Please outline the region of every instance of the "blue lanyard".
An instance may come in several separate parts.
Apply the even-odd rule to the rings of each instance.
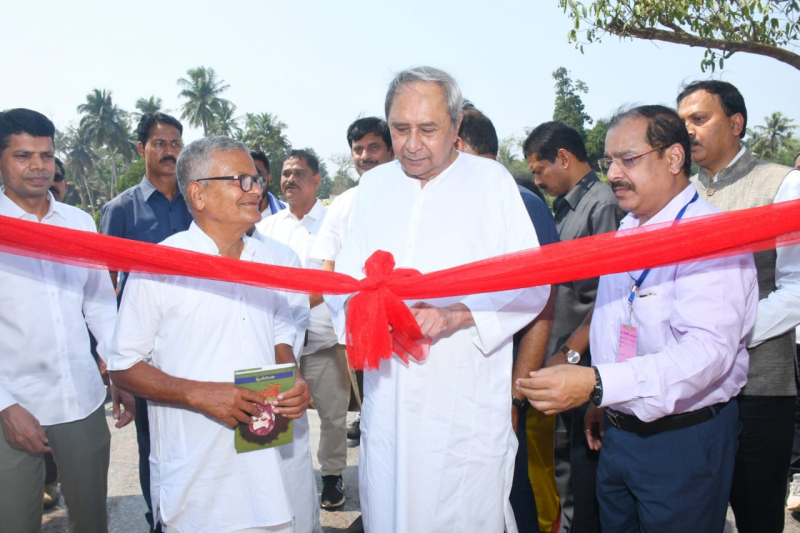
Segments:
[[[631,290],[631,292],[628,298],[629,307],[632,311],[632,306],[637,293],[650,272],[651,269],[646,269],[635,282]],[[676,221],[681,220],[689,205],[696,201],[699,197],[699,195],[696,191],[695,194],[691,200],[681,209],[674,220]]]

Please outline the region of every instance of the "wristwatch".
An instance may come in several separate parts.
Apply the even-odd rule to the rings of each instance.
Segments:
[[[590,395],[590,400],[594,405],[599,407],[602,402],[603,394],[603,387],[601,378],[597,367],[593,366],[593,369],[595,373],[596,382],[593,390]]]
[[[568,363],[574,365],[579,363],[581,359],[581,354],[578,352],[569,348],[565,344],[561,346],[560,350],[566,357]]]
[[[523,399],[519,399],[512,395],[512,405],[516,407],[519,413],[523,413],[527,410],[530,405],[527,398]]]

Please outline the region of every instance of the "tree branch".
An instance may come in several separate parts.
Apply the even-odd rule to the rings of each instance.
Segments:
[[[728,54],[743,52],[770,57],[790,65],[800,71],[800,55],[779,47],[753,42],[725,41],[727,40],[700,37],[686,32],[679,33],[655,28],[645,28],[630,26],[625,27],[624,23],[618,19],[611,19],[607,25],[601,27],[610,33],[623,37],[632,37],[649,40],[655,40],[685,45],[692,47],[700,47],[720,50]]]

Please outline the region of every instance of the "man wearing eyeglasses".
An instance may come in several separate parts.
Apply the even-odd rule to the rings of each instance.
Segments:
[[[345,500],[342,473],[346,466],[347,452],[346,419],[350,396],[350,380],[345,353],[337,348],[337,339],[328,309],[324,303],[321,295],[309,295],[310,311],[307,341],[300,360],[300,367],[309,385],[321,422],[321,432],[318,453],[323,483],[320,504],[322,508],[330,509],[344,506]],[[322,269],[322,261],[313,258],[311,252],[328,210],[315,195],[321,179],[318,160],[311,152],[304,150],[292,150],[283,164],[281,175],[281,187],[289,207],[257,223],[257,232],[289,246],[297,253],[304,268]]]
[[[53,185],[49,189],[56,201],[62,202],[66,193],[67,186],[65,168],[63,163],[57,156],[55,159],[56,170],[53,181]]]
[[[561,241],[569,240],[616,231],[624,215],[611,189],[601,181],[589,165],[587,151],[579,132],[561,122],[551,121],[537,126],[523,143],[523,152],[537,185],[555,198],[553,208],[557,230]],[[560,414],[548,427],[555,428],[555,447],[556,479],[564,521],[564,530],[572,533],[599,532],[598,513],[595,484],[598,454],[589,449],[584,436],[584,423],[585,405]],[[557,284],[556,289],[555,315],[547,350],[548,358],[546,366],[569,363],[591,368],[592,359],[589,347],[589,322],[597,290],[598,277]],[[544,432],[547,425],[537,429]]]
[[[151,456],[153,509],[157,520],[171,531],[213,532],[254,531],[294,533],[298,503],[292,499],[277,447],[239,454],[235,453],[233,429],[240,423],[249,423],[266,401],[255,392],[233,385],[234,371],[283,363],[297,364],[292,349],[297,333],[286,298],[277,291],[203,279],[158,275],[131,275],[122,301],[109,368],[115,383],[151,401],[153,451]],[[271,250],[245,233],[261,216],[258,205],[262,191],[253,161],[243,143],[223,137],[211,137],[190,143],[178,158],[177,171],[181,193],[186,198],[195,220],[188,230],[164,240],[163,245],[229,258],[264,263],[275,263]],[[303,416],[310,399],[307,385],[298,371],[294,387],[273,401],[274,411],[294,420]]]
[[[794,328],[800,323],[800,245],[755,253],[760,293],[757,319],[748,348],[751,356],[747,385],[738,400],[742,425],[730,501],[739,532],[778,533],[784,530],[784,504],[792,450],[797,395]],[[692,159],[701,169],[692,179],[700,194],[711,204],[723,211],[751,208],[800,198],[800,171],[755,158],[741,142],[746,132],[747,111],[743,97],[735,86],[722,80],[695,81],[686,86],[678,97],[678,112],[685,123],[692,141]],[[800,493],[800,475],[792,484],[792,494]],[[800,510],[800,501],[795,500],[791,510]]]
[[[601,450],[596,479],[603,531],[723,531],[739,433],[737,396],[747,382],[748,338],[757,315],[758,287],[752,254],[601,276],[591,323],[590,339],[594,368],[560,365],[535,372],[517,383],[536,409],[553,414],[591,401],[586,417],[586,437],[591,449]],[[690,137],[678,113],[663,106],[641,106],[616,114],[610,122],[605,145],[606,158],[601,161],[622,209],[628,212],[619,228],[623,230],[667,224],[680,219],[717,213],[717,209],[701,198],[690,181]]]
[[[188,229],[192,219],[178,185],[175,172],[177,159],[182,149],[182,124],[172,116],[160,112],[141,116],[137,129],[139,155],[145,159],[146,172],[140,183],[128,189],[107,203],[102,209],[99,229],[101,233],[112,236],[153,243],[159,243],[174,234]],[[142,491],[148,507],[146,518],[152,530],[159,531],[158,524],[153,522],[150,501],[150,482],[149,465],[150,445],[147,403],[144,399],[137,398],[136,427],[139,452],[139,472]],[[126,277],[125,273],[112,272],[111,276],[120,301],[124,289]]]

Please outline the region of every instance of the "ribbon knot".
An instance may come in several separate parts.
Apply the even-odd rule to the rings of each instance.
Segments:
[[[382,359],[389,359],[395,352],[407,365],[410,357],[421,363],[427,356],[430,340],[423,336],[415,318],[406,304],[395,295],[391,288],[393,282],[403,281],[410,277],[422,276],[420,272],[412,269],[395,269],[395,261],[391,253],[379,250],[371,255],[365,263],[364,272],[366,277],[359,282],[360,291],[349,300],[346,324],[348,357],[351,368],[358,370],[369,369],[377,369]]]

